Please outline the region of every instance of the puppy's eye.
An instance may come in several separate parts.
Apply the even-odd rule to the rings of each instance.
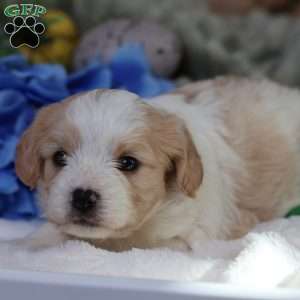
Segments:
[[[66,164],[67,153],[65,151],[61,150],[57,151],[53,154],[53,155],[52,159],[54,164],[58,167],[64,167]]]
[[[139,166],[139,162],[136,158],[129,156],[123,156],[118,159],[118,164],[117,168],[122,171],[132,171],[136,170]]]

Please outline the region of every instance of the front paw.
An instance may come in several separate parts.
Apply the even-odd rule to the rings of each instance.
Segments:
[[[40,249],[40,245],[35,241],[28,239],[22,238],[20,239],[11,240],[5,241],[1,241],[0,243],[0,247],[3,249],[9,249],[13,248],[16,249],[20,249],[30,251],[32,251]]]
[[[179,238],[174,238],[169,240],[163,241],[160,242],[159,247],[163,247],[176,251],[184,252],[188,252],[192,249],[189,246],[183,239]]]
[[[11,248],[11,247],[23,250],[34,251],[54,247],[62,243],[68,239],[65,235],[60,232],[55,225],[49,223],[45,223],[36,231],[23,238],[13,240],[5,241],[0,242],[0,248],[6,247],[7,248]]]

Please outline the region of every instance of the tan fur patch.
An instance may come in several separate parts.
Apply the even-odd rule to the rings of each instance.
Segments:
[[[283,199],[288,198],[293,185],[295,185],[296,163],[297,158],[289,144],[288,137],[283,134],[277,120],[272,112],[268,113],[262,104],[267,100],[262,98],[260,94],[256,92],[256,82],[245,79],[235,80],[231,78],[222,79],[221,83],[215,82],[216,91],[222,101],[224,101],[224,122],[230,134],[224,138],[227,142],[239,155],[243,164],[243,170],[238,171],[235,169],[227,170],[231,176],[236,180],[234,193],[237,200],[237,206],[240,211],[240,223],[236,225],[234,236],[239,232],[247,233],[257,222],[269,220],[280,215],[278,209]]]
[[[136,218],[133,223],[139,227],[147,220],[151,217],[156,207],[159,207],[167,198],[170,186],[174,189],[174,185],[184,193],[190,197],[194,196],[202,181],[203,173],[201,159],[183,122],[174,116],[160,112],[145,104],[144,109],[146,125],[144,128],[140,128],[130,135],[126,136],[126,140],[121,141],[114,154],[115,160],[124,155],[131,155],[137,158],[140,162],[140,166],[136,171],[124,173],[129,183],[128,186],[135,209],[136,213]]]
[[[135,230],[145,224],[156,212],[156,208],[159,208],[168,199],[167,194],[176,187],[190,197],[194,196],[195,192],[199,187],[202,181],[203,173],[201,159],[197,152],[189,133],[181,120],[176,117],[166,113],[158,111],[148,106],[144,106],[147,126],[136,131],[130,136],[126,136],[126,141],[121,142],[114,154],[116,160],[119,156],[126,155],[132,155],[141,161],[141,166],[137,171],[125,173],[129,183],[128,188],[135,208],[136,216],[131,228],[125,228],[133,230],[131,235],[125,238],[117,239],[108,239],[104,241],[96,242],[97,246],[114,251],[122,251],[131,249],[132,247],[145,248],[150,248],[160,245],[161,241],[151,240],[147,237],[143,235],[143,231]]]
[[[16,172],[19,177],[24,183],[32,188],[35,187],[40,176],[44,169],[44,161],[53,151],[53,145],[60,144],[60,146],[67,150],[74,147],[79,138],[78,134],[74,128],[64,120],[64,113],[70,101],[77,97],[73,96],[61,102],[53,104],[41,109],[38,113],[32,125],[26,130],[21,139],[17,148],[16,160],[15,162]],[[53,132],[59,127],[56,134]],[[45,169],[49,172],[49,166]],[[62,134],[65,132],[64,137]]]
[[[293,182],[292,176],[295,165],[295,159],[285,137],[280,134],[276,128],[276,124],[272,122],[267,123],[255,117],[255,120],[251,120],[247,126],[247,132],[241,134],[248,138],[240,142],[232,141],[235,148],[243,160],[247,171],[247,176],[235,176],[239,186],[236,190],[237,198],[239,199],[238,206],[249,210],[255,212],[260,221],[268,220],[276,215],[276,208],[283,195],[288,193]],[[242,125],[240,124],[239,130],[243,131]]]
[[[211,89],[214,81],[210,80],[203,80],[205,81],[201,81],[187,84],[182,87],[178,88],[174,91],[169,94],[177,94],[182,95],[184,96],[183,100],[187,103],[193,103],[198,97],[201,93],[208,90],[209,89]]]
[[[201,94],[203,94],[209,91],[211,92],[214,91],[221,91],[222,89],[227,87],[229,83],[234,82],[240,82],[241,80],[242,79],[235,76],[221,76],[213,80],[205,80],[189,83],[183,86],[176,89],[169,94],[173,95],[172,94],[182,95],[183,99],[186,103],[191,104],[195,102],[195,101],[208,100]]]
[[[199,187],[202,181],[203,175],[202,162],[190,135],[183,121],[173,115],[158,112],[149,108],[146,115],[150,130],[148,134],[151,141],[152,147],[157,152],[161,154],[157,157],[164,157],[163,161],[165,162],[169,161],[170,167],[175,167],[176,179],[177,183],[182,192],[183,192],[190,197],[194,197],[196,191]]]
[[[140,163],[140,165],[136,171],[124,173],[129,183],[128,187],[136,212],[136,223],[140,224],[146,220],[153,207],[165,199],[166,189],[164,178],[166,170],[168,167],[169,162],[166,157],[161,157],[160,153],[156,151],[149,134],[146,129],[138,129],[130,136],[126,136],[126,141],[121,142],[114,154],[115,160],[122,156],[128,155],[136,157]]]

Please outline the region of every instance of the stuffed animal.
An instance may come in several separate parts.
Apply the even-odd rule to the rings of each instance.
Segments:
[[[172,75],[178,67],[182,55],[181,44],[175,33],[159,24],[153,21],[145,20],[135,22],[128,19],[114,19],[100,25],[84,34],[75,52],[74,59],[74,63],[75,69],[79,69],[88,64],[91,60],[99,58],[104,63],[109,63],[117,50],[123,45],[136,43],[143,46],[152,71],[157,75],[165,77]]]

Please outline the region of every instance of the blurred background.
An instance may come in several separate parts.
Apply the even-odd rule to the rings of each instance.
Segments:
[[[47,9],[47,13],[35,17],[35,24],[26,24],[25,19],[30,13],[21,15],[25,23],[19,25],[13,18],[1,14],[0,49],[0,216],[11,218],[33,218],[40,215],[37,208],[34,192],[28,190],[16,177],[14,170],[14,160],[16,145],[22,133],[31,122],[36,112],[40,107],[60,100],[74,93],[95,88],[121,88],[129,90],[147,98],[169,91],[189,81],[202,80],[228,74],[262,78],[266,77],[289,86],[300,87],[300,69],[298,65],[300,61],[300,0],[294,0],[139,0],[125,1],[121,0],[46,0],[42,1],[1,1],[2,12],[9,5],[17,4],[20,9],[23,4],[42,5]],[[45,32],[38,31],[35,26],[39,23],[45,24]],[[27,45],[33,40],[38,42],[38,47],[32,48]],[[12,48],[11,41],[17,46]]]

